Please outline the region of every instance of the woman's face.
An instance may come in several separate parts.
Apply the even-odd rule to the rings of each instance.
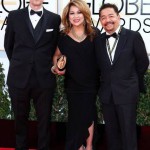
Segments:
[[[70,7],[69,16],[69,20],[73,27],[74,26],[79,26],[84,24],[84,17],[82,13],[78,8],[79,7],[73,6]]]

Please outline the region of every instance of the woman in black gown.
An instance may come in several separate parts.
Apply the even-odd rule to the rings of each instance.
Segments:
[[[97,94],[97,90],[99,85],[98,74],[96,63],[94,48],[94,41],[99,31],[91,26],[91,17],[89,7],[84,1],[80,0],[75,0],[68,3],[68,5],[64,8],[62,16],[62,23],[64,26],[64,28],[60,34],[60,38],[58,43],[58,47],[54,55],[54,65],[52,68],[52,72],[61,75],[65,74],[65,87],[67,95],[68,103],[68,121],[66,143],[66,150],[85,150],[83,144],[86,143],[86,150],[92,150],[92,144],[94,129],[94,125],[96,117],[96,110],[95,103]],[[67,63],[65,71],[59,71],[56,65],[57,60],[63,53],[67,58]]]

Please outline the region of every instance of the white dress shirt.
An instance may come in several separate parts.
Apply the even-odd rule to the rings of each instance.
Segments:
[[[29,17],[30,19],[34,29],[35,29],[35,28],[42,16],[40,16],[36,15],[38,14],[30,15],[31,7],[30,6],[28,7]],[[40,9],[35,11],[42,11],[42,15],[43,15],[43,7]]]
[[[112,61],[114,60],[114,55],[115,55],[116,48],[118,43],[118,40],[111,54],[111,57],[110,57],[110,54],[109,54],[108,47],[107,47],[107,44],[106,47],[107,47],[107,52],[110,60],[111,61],[111,58],[112,58]],[[112,49],[112,48],[116,39],[114,37],[111,37],[108,39],[109,45],[110,45],[110,49]],[[121,26],[118,27],[117,30],[115,31],[118,35]],[[106,35],[111,35],[109,33],[106,32]],[[114,64],[111,62],[111,64]],[[119,40],[119,39],[118,39]]]

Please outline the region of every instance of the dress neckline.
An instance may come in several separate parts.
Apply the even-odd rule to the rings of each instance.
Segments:
[[[67,37],[73,41],[79,44],[83,43],[87,38],[87,35],[83,41],[79,42],[75,40],[70,36],[67,34],[66,35]]]

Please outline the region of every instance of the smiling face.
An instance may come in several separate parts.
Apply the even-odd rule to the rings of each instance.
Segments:
[[[69,19],[70,23],[74,26],[79,26],[84,24],[84,16],[80,10],[77,8],[79,7],[73,6],[70,7],[69,15]]]
[[[105,30],[107,32],[111,34],[115,32],[119,26],[120,24],[120,18],[119,14],[116,13],[113,8],[107,8],[103,9],[100,13],[100,21],[102,26]]]
[[[41,8],[44,0],[30,0],[30,4],[31,8],[36,9],[37,9]]]

